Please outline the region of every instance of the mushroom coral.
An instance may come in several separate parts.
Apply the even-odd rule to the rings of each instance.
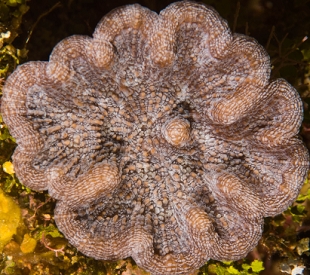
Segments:
[[[2,110],[4,119],[18,144],[13,156],[15,171],[22,183],[35,190],[47,190],[52,197],[58,200],[54,215],[57,225],[72,245],[85,254],[96,259],[114,260],[131,256],[137,264],[154,274],[187,274],[204,264],[208,259],[235,260],[244,257],[257,243],[261,236],[264,217],[277,215],[287,208],[296,198],[306,175],[309,163],[307,150],[297,136],[302,119],[302,103],[297,91],[283,79],[270,81],[270,61],[266,51],[253,39],[244,35],[232,34],[225,21],[209,6],[185,1],[172,4],[162,11],[159,15],[137,4],[121,7],[112,11],[99,22],[92,37],[74,35],[61,41],[54,49],[48,62],[30,62],[19,66],[8,79],[3,89]]]

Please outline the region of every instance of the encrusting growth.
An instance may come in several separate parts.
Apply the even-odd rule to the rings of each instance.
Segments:
[[[302,119],[302,102],[296,90],[282,79],[270,82],[270,62],[267,53],[255,40],[247,36],[231,33],[226,22],[210,7],[187,1],[173,3],[158,15],[139,5],[129,5],[113,10],[100,21],[92,38],[78,35],[67,38],[55,47],[48,62],[30,62],[20,66],[8,79],[3,90],[2,109],[4,119],[18,144],[13,157],[15,171],[22,183],[35,190],[48,190],[50,195],[58,200],[54,217],[59,228],[72,244],[85,254],[96,259],[114,260],[131,256],[137,264],[154,274],[187,274],[203,265],[208,259],[235,260],[244,257],[257,243],[261,236],[264,217],[276,215],[286,209],[296,198],[306,175],[309,163],[307,150],[297,136]]]

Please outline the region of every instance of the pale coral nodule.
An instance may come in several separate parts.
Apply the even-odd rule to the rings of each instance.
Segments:
[[[138,265],[154,274],[188,274],[203,265],[208,259],[233,260],[242,258],[255,247],[262,234],[263,218],[281,213],[296,199],[307,172],[309,161],[307,150],[297,136],[302,119],[302,102],[296,90],[282,79],[270,82],[270,61],[266,51],[252,38],[238,34],[232,34],[226,23],[213,8],[196,3],[184,1],[172,4],[162,11],[159,15],[139,5],[129,5],[113,10],[100,21],[92,37],[74,35],[59,43],[54,49],[48,62],[30,62],[18,67],[8,79],[3,89],[2,108],[3,117],[18,145],[13,155],[14,169],[22,183],[35,190],[46,190],[58,200],[55,212],[56,223],[71,244],[86,255],[98,259],[113,260],[132,256]]]
[[[165,123],[162,128],[162,132],[164,137],[165,137],[166,141],[175,146],[182,146],[184,145],[189,141],[190,137],[190,125],[189,121],[186,120],[181,118],[173,118]]]

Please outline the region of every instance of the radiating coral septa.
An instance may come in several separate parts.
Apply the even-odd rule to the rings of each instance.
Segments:
[[[241,83],[233,92],[233,93],[225,96],[219,100],[215,100],[210,104],[209,115],[212,120],[216,123],[224,125],[230,125],[240,120],[248,114],[251,110],[255,108],[255,104],[259,103],[261,96],[259,97],[259,93],[263,93],[262,88],[264,87],[255,86],[250,83]]]
[[[194,270],[198,267],[203,264],[204,260],[203,262],[198,252],[196,255],[191,255],[191,257],[188,257],[187,253],[179,253],[177,254],[173,253],[169,253],[165,255],[159,255],[154,252],[151,246],[146,249],[140,254],[134,253],[132,257],[138,265],[144,266],[147,270],[151,272],[152,275],[173,274],[188,274]]]
[[[138,4],[134,4],[121,7],[117,9],[113,10],[108,14],[99,22],[93,35],[95,39],[101,40],[103,39],[110,42],[114,41],[115,37],[121,34],[122,30],[130,28],[135,29],[139,29],[145,36],[149,34],[150,29],[152,25],[157,19],[157,15],[153,12],[148,9],[143,7]]]
[[[278,79],[268,84],[267,89],[273,96],[272,98],[268,99],[267,104],[273,103],[276,108],[273,109],[274,111],[272,119],[269,123],[268,126],[261,129],[256,133],[255,132],[254,137],[259,143],[263,143],[267,146],[272,147],[286,144],[290,142],[291,138],[298,134],[302,121],[302,113],[303,111],[302,102],[297,92],[288,82],[283,79]]]
[[[171,49],[175,48],[175,37],[177,33],[181,28],[182,25],[188,23],[195,23],[205,32],[210,36],[209,45],[203,45],[209,48],[212,55],[216,58],[220,58],[230,42],[232,38],[230,29],[229,29],[226,21],[222,20],[217,12],[209,7],[206,7],[197,3],[184,1],[180,1],[169,6],[160,13],[161,26],[163,29],[163,39],[158,40],[157,44],[154,40],[156,45],[155,49],[162,45],[166,45],[166,47]]]
[[[288,148],[281,154],[279,154],[279,158],[282,158],[279,164],[277,164],[278,171],[282,171],[280,175],[275,174],[275,179],[272,185],[269,183],[262,183],[263,187],[262,188],[263,193],[262,196],[262,201],[264,208],[264,215],[269,216],[274,216],[283,211],[290,205],[292,204],[297,197],[300,189],[304,182],[304,174],[309,168],[309,152],[303,149],[301,140],[296,140],[292,141]],[[282,155],[285,154],[285,157]]]
[[[27,154],[28,153],[24,151],[24,149],[18,146],[15,150],[14,154],[12,157],[14,165],[15,172],[20,181],[28,187],[34,190],[39,191],[47,190],[47,184],[45,176],[44,171],[35,169],[32,162],[35,154],[36,154],[35,151],[31,153]]]
[[[177,45],[176,44],[176,37],[182,26],[194,21],[199,27],[209,35],[211,39],[206,39],[207,43],[201,46],[207,49],[211,53],[212,57],[217,58],[221,56],[226,49],[231,39],[232,39],[230,31],[226,23],[222,20],[217,20],[220,16],[215,12],[210,10],[200,5],[190,2],[183,1],[169,6],[159,14],[159,23],[153,31],[152,37],[149,38],[153,46],[151,49],[151,58],[155,64],[161,67],[169,67],[175,62],[176,58]]]
[[[243,70],[243,74],[246,78],[244,79],[250,79],[251,83],[263,88],[267,85],[270,77],[271,68],[270,63],[270,57],[266,51],[255,39],[245,35],[239,34],[234,34],[232,42],[227,49],[226,55],[223,56],[226,58],[229,56],[232,58],[237,58],[237,60],[243,60],[246,65],[239,69]],[[258,98],[265,95],[257,94]]]
[[[71,207],[86,205],[90,205],[94,201],[111,193],[118,185],[120,181],[119,174],[119,170],[116,165],[104,162],[96,165],[83,174],[81,174],[77,179],[71,180],[67,179],[67,175],[66,167],[54,167],[50,169],[48,173],[49,191],[52,196],[67,203]],[[91,186],[88,186],[87,182],[91,182]]]
[[[96,236],[95,232],[85,231],[85,225],[78,219],[74,211],[65,201],[59,201],[56,206],[55,213],[55,220],[58,227],[61,231],[65,233],[66,238],[68,238],[71,244],[88,256],[98,259],[115,260],[121,258],[127,258],[134,254],[134,247],[131,242],[137,245],[140,245],[140,251],[147,247],[150,247],[150,242],[151,236],[141,229],[133,227],[128,228],[119,234],[107,237],[105,236]],[[101,230],[102,225],[99,225]]]
[[[250,184],[245,184],[241,179],[234,175],[228,173],[222,172],[210,184],[212,192],[219,206],[219,209],[229,207],[231,211],[235,211],[244,217],[251,219],[261,219],[263,216],[264,208],[263,208],[261,199],[257,196],[253,187],[251,188]],[[255,208],[255,212],[248,211],[250,206]]]
[[[49,76],[56,82],[62,83],[69,80],[70,76],[74,72],[70,70],[68,66],[62,63],[55,61],[57,62],[51,62],[53,61],[49,62],[47,67],[46,70],[47,75]]]
[[[73,61],[79,59],[77,58],[82,58],[87,59],[87,50],[93,39],[87,36],[77,35],[73,35],[63,40],[56,45],[51,54],[49,59],[49,63],[47,69],[47,73],[50,78],[58,83],[62,83],[69,79],[73,74],[75,69]],[[78,49],[77,51],[72,50],[73,48]]]
[[[215,122],[220,124],[229,125],[234,123],[246,116],[250,112],[259,106],[267,100],[273,95],[273,91],[269,89],[266,89],[270,75],[270,63],[268,55],[261,45],[258,44],[255,40],[243,35],[235,34],[232,43],[230,43],[221,59],[231,58],[237,61],[230,67],[225,68],[225,70],[229,70],[232,79],[234,78],[238,81],[236,87],[220,99],[217,98],[211,101],[209,112],[210,118]],[[240,73],[242,77],[239,76]]]

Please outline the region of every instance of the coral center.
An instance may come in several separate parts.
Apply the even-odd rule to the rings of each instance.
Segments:
[[[186,120],[182,118],[177,117],[168,121],[163,125],[162,129],[162,133],[165,139],[171,144],[175,146],[183,146],[189,141],[190,137],[190,123]]]

